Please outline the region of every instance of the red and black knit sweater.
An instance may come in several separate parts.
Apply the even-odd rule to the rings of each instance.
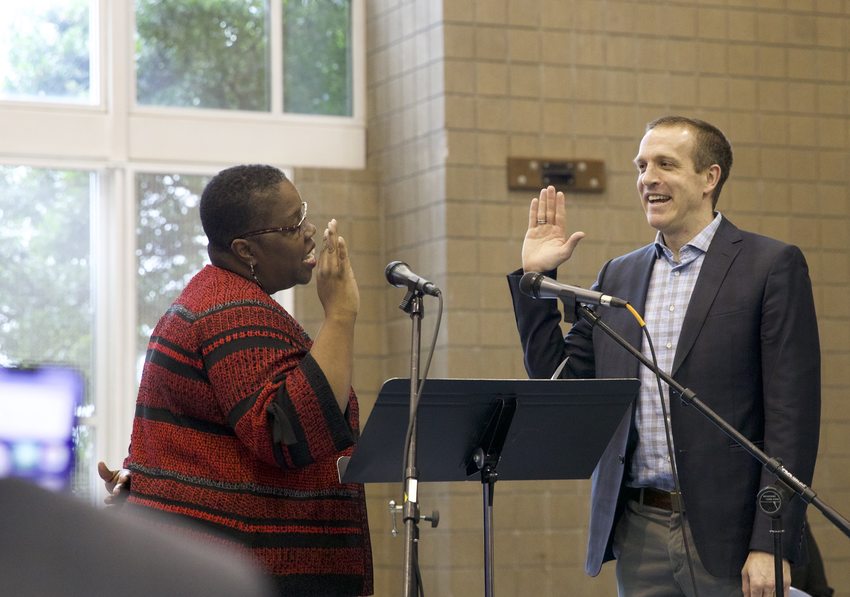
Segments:
[[[338,482],[336,460],[350,453],[359,431],[357,396],[351,391],[346,415],[341,413],[324,374],[308,352],[312,342],[301,326],[257,285],[227,270],[207,265],[189,284],[157,325],[150,340],[136,407],[130,450],[125,466],[132,471],[130,503],[191,518],[210,532],[209,540],[241,543],[272,574],[282,595],[370,595],[373,589],[371,553],[363,486]]]

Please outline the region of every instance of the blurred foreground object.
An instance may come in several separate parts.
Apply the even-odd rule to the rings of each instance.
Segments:
[[[0,367],[0,477],[21,477],[46,488],[59,491],[68,490],[74,466],[74,451],[73,434],[76,423],[78,407],[82,404],[85,388],[82,373],[73,367],[56,365],[40,365],[33,367]]]
[[[188,539],[156,532],[149,521],[122,513],[120,518],[107,511],[100,511],[71,496],[49,491],[19,479],[8,478],[0,480],[0,570],[4,594],[19,597],[94,597],[117,594],[123,597],[176,596],[185,597],[264,597],[270,595],[264,576],[237,553]]]

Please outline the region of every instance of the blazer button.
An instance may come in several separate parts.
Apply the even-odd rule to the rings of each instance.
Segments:
[[[618,460],[620,464],[624,464],[625,462],[625,458],[623,455],[619,455],[618,458]]]

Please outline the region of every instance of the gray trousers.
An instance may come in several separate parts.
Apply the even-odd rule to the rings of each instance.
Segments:
[[[699,597],[740,597],[742,593],[742,581],[740,575],[733,577],[716,577],[707,572],[699,559],[685,515],[629,501],[616,527],[613,542],[613,549],[616,559],[616,573],[619,597],[694,597],[693,584],[684,546],[682,530],[684,521],[697,589]]]

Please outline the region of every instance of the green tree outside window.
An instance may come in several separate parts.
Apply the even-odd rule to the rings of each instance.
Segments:
[[[0,364],[7,365],[21,363],[64,363],[78,366],[91,380],[93,344],[93,309],[91,293],[92,280],[90,256],[90,205],[92,173],[73,170],[54,170],[24,167],[0,166],[0,261],[4,264],[0,271]]]
[[[198,208],[200,194],[210,177],[198,175],[164,174],[136,174],[137,218],[136,222],[137,298],[138,309],[137,350],[139,365],[143,361],[149,338],[156,323],[193,276],[209,261],[206,249],[207,240],[200,223]]]
[[[145,105],[263,111],[270,110],[270,81],[267,2],[259,0],[135,0],[136,32],[137,102]]]
[[[283,26],[284,52],[284,112],[347,116],[352,116],[351,18],[351,0],[283,0],[284,12]]]
[[[61,2],[47,3],[43,1],[23,4],[4,3],[0,11],[0,96],[18,100],[45,99],[78,102],[89,102],[91,82],[89,36],[89,0],[68,0]]]

